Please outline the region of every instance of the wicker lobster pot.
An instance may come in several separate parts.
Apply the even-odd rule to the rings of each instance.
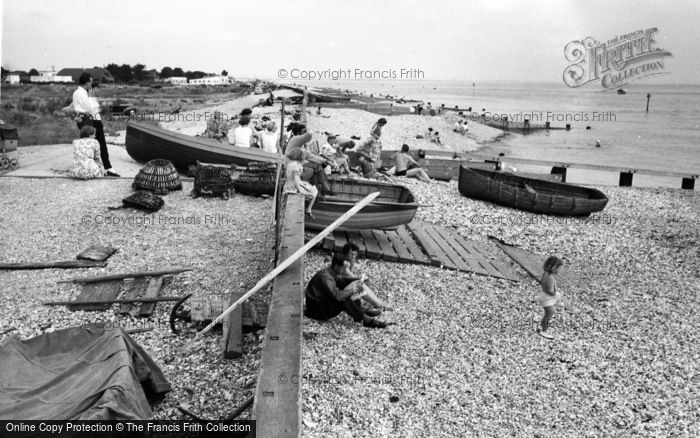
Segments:
[[[273,196],[275,188],[276,169],[276,165],[265,163],[258,163],[254,162],[249,164],[246,170],[242,172],[233,182],[236,192],[248,195],[258,196],[265,195]]]
[[[195,172],[194,188],[192,192],[194,196],[221,196],[227,199],[234,188],[232,177],[232,170],[230,166],[214,165],[210,165],[198,163]]]
[[[170,161],[162,159],[156,159],[148,162],[139,172],[136,176],[132,187],[136,190],[149,190],[154,192],[159,195],[166,195],[170,190],[182,190],[182,184],[178,173],[174,166]]]

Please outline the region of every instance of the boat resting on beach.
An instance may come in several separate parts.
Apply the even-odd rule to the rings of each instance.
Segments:
[[[460,166],[458,188],[461,194],[467,197],[491,202],[505,206],[535,213],[565,216],[586,216],[591,213],[603,210],[608,201],[607,195],[596,189],[524,177],[513,174]]]
[[[343,224],[338,230],[360,230],[379,229],[390,230],[411,222],[416,213],[418,206],[413,195],[409,189],[401,185],[392,184],[381,182],[357,180],[349,178],[328,178],[332,191],[337,194],[333,196],[327,196],[325,200],[317,199],[312,209],[313,218],[307,213],[304,220],[306,229],[323,230],[329,225],[350,209],[360,200],[369,194],[379,191],[380,195],[371,203],[365,207]]]
[[[171,161],[178,170],[187,171],[189,165],[195,165],[197,161],[216,164],[234,164],[244,166],[251,162],[262,162],[277,163],[280,159],[278,155],[255,148],[243,148],[220,142],[206,137],[190,136],[149,124],[131,121],[127,125],[125,144],[127,152],[135,161],[145,163],[154,159],[165,159]]]

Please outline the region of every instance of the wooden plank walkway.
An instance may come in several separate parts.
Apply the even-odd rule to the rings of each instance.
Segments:
[[[543,264],[548,256],[537,255],[518,247],[511,245],[491,236],[490,240],[506,254],[523,268],[528,274],[539,282],[543,271]],[[558,283],[563,286],[570,288],[577,283],[576,276],[565,267],[562,267],[557,276]]]
[[[364,230],[357,232],[336,231],[333,235],[333,251],[340,251],[347,242],[354,242],[360,249],[360,254],[366,258],[379,259],[396,262],[428,265],[506,279],[519,282],[522,278],[506,259],[479,242],[466,240],[456,232],[439,226],[420,222],[413,222],[394,231]]]
[[[279,437],[301,437],[301,411],[302,341],[303,277],[303,256],[275,278],[267,323],[253,410],[253,418],[257,421],[256,430],[257,436],[274,438]],[[287,198],[281,230],[279,261],[284,261],[303,245],[304,233],[304,199],[302,195],[290,194]]]

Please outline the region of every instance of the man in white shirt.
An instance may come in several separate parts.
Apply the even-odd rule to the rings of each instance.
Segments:
[[[79,130],[84,126],[91,126],[95,128],[95,139],[97,139],[100,146],[100,153],[106,176],[120,177],[112,168],[109,157],[103,126],[100,115],[100,107],[96,98],[91,95],[92,91],[93,77],[88,73],[84,71],[78,79],[79,86],[73,94],[72,101],[72,108],[78,115],[77,124]]]

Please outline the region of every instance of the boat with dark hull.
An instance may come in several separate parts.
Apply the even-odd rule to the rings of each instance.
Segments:
[[[216,164],[234,164],[244,166],[251,162],[262,162],[277,163],[280,159],[278,155],[255,148],[243,148],[220,142],[206,137],[190,136],[149,124],[131,121],[127,125],[125,144],[127,152],[135,161],[144,163],[156,159],[165,159],[171,161],[178,170],[187,171],[190,165],[194,165],[197,161]]]
[[[599,190],[591,188],[524,177],[513,174],[460,166],[458,188],[461,194],[467,197],[491,202],[508,207],[536,213],[565,216],[584,216],[603,210],[608,201],[607,196]]]
[[[390,230],[409,223],[415,216],[418,206],[413,195],[408,188],[400,185],[371,181],[357,180],[349,178],[329,178],[328,181],[335,196],[327,196],[325,200],[317,199],[312,209],[313,218],[306,213],[305,220],[305,228],[316,230],[323,230],[351,208],[360,200],[369,194],[379,191],[380,195],[372,202],[361,210],[347,221],[338,229],[347,231],[377,229]]]

